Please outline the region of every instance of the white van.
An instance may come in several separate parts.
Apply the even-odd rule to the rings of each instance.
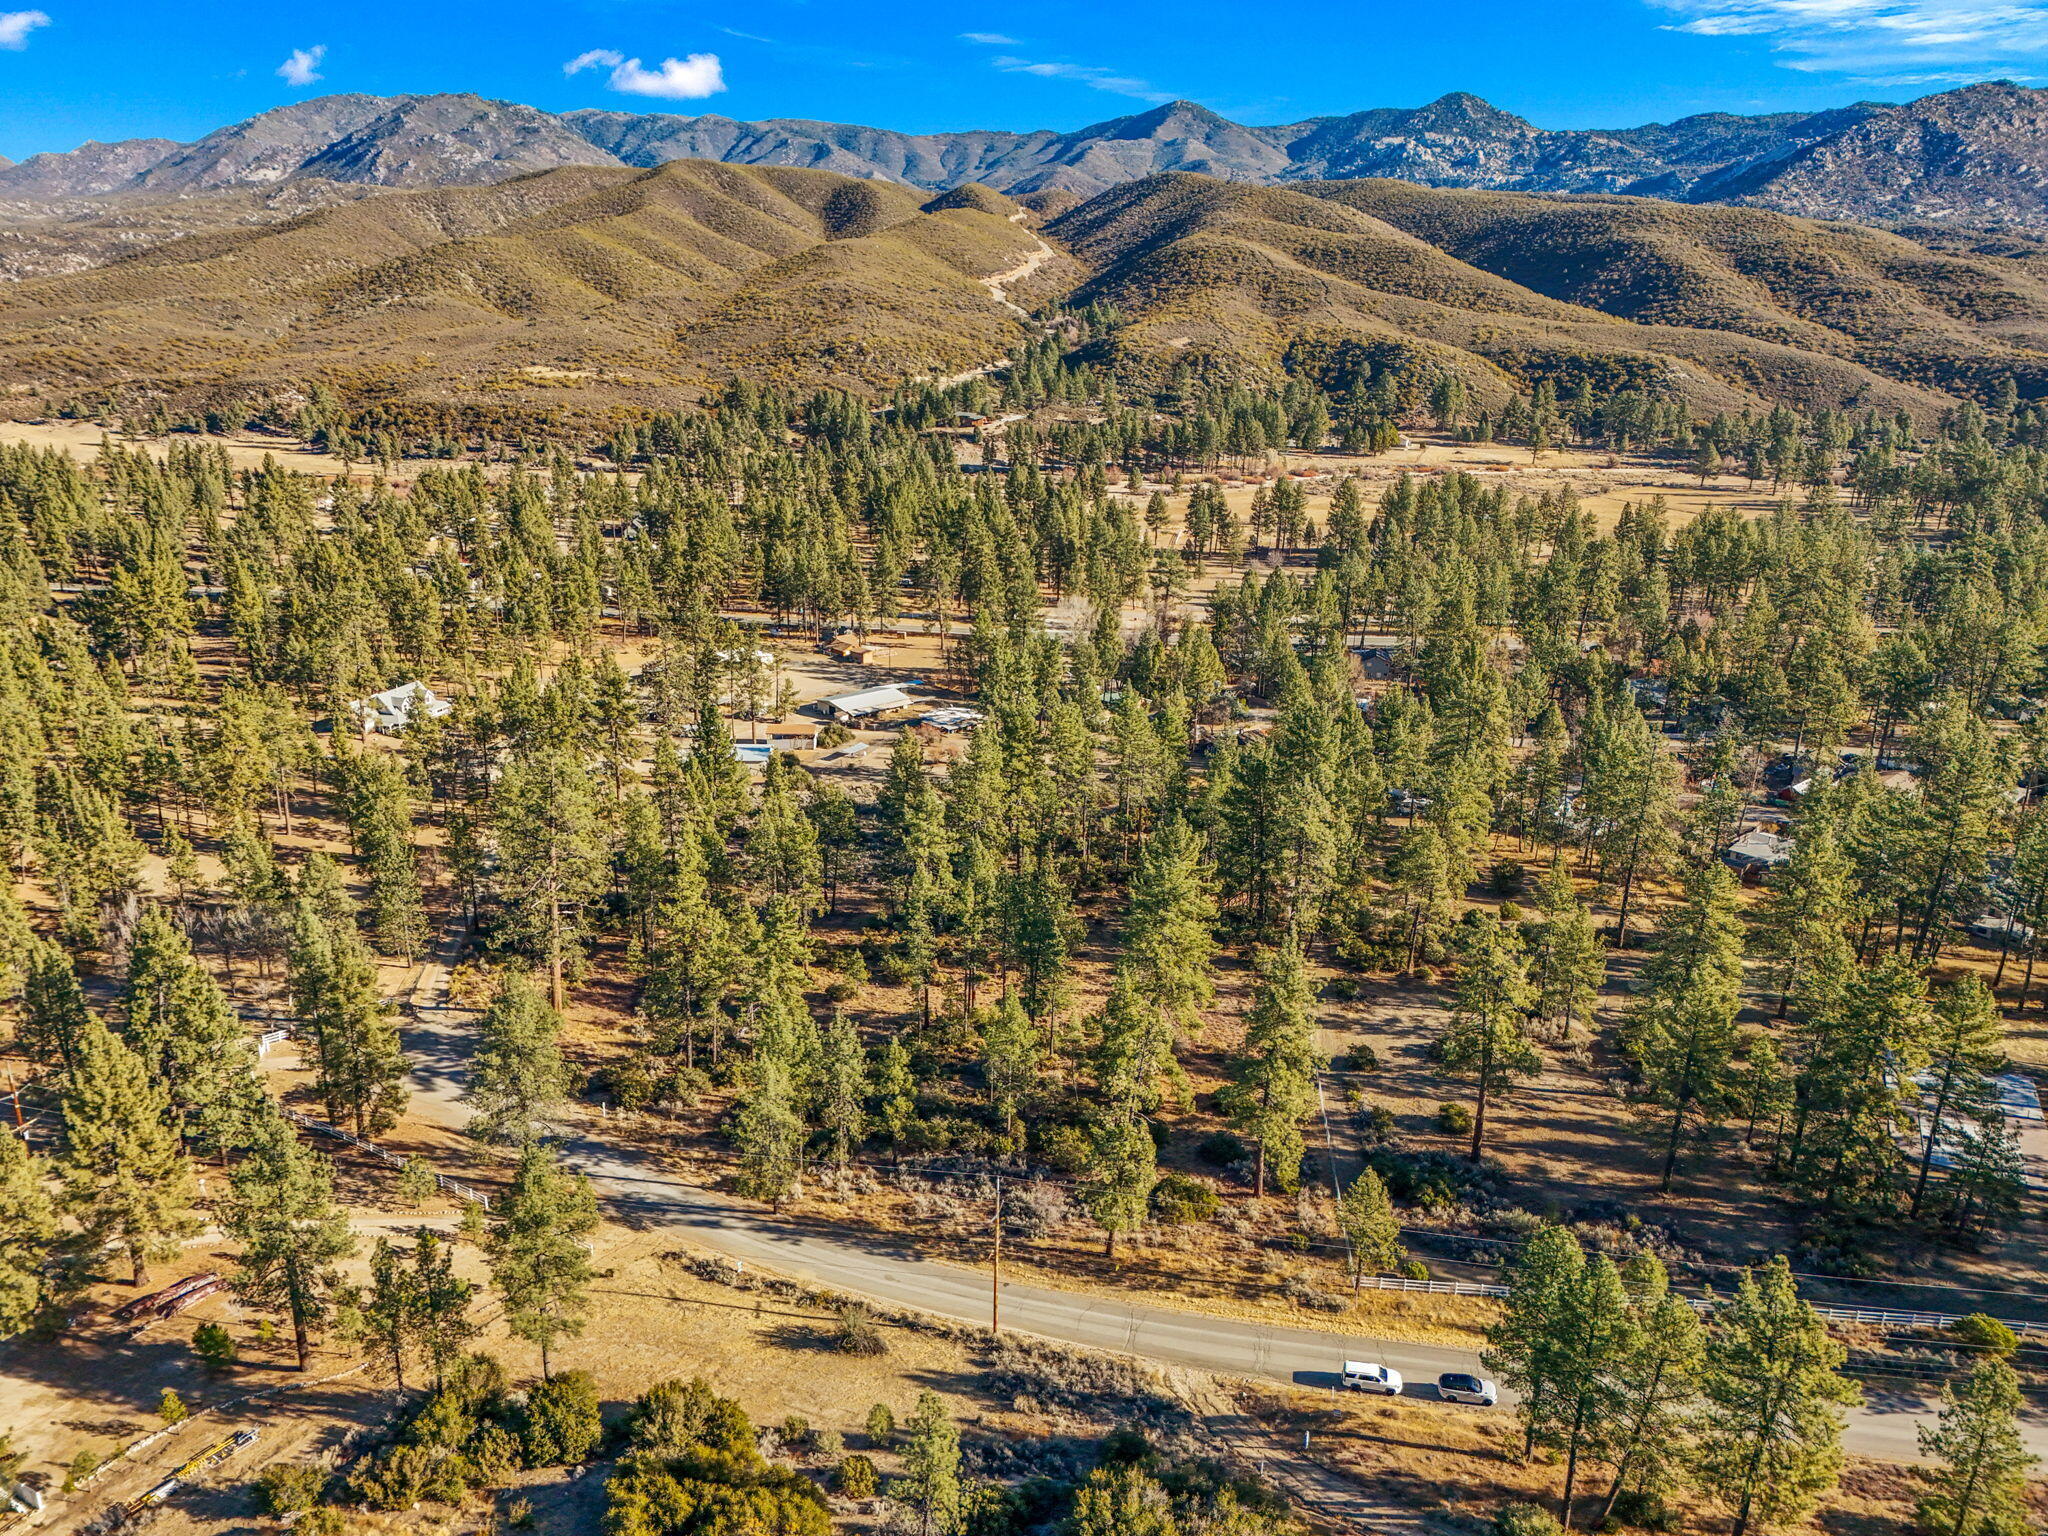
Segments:
[[[1400,1396],[1404,1385],[1402,1376],[1390,1367],[1375,1363],[1344,1361],[1342,1379],[1345,1388],[1391,1396]]]

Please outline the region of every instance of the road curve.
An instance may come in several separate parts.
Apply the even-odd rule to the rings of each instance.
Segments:
[[[822,1234],[760,1207],[678,1179],[650,1153],[614,1145],[581,1128],[564,1142],[564,1161],[587,1174],[617,1220],[634,1227],[671,1227],[701,1248],[834,1290],[985,1327],[991,1318],[990,1276],[927,1258],[907,1237],[844,1231]],[[1232,1319],[1022,1283],[1005,1283],[1000,1297],[1002,1326],[1063,1343],[1120,1352],[1158,1362],[1315,1388],[1334,1388],[1343,1359],[1368,1359],[1391,1365],[1408,1380],[1407,1396],[1434,1400],[1434,1378],[1447,1370],[1478,1370],[1477,1357],[1465,1351],[1405,1341]],[[445,966],[433,959],[424,967],[402,1035],[413,1063],[411,1116],[459,1130],[470,1114],[461,1099],[471,1039],[467,1013],[434,1005],[445,985]],[[1894,1461],[1919,1460],[1916,1430],[1933,1419],[1934,1403],[1924,1395],[1866,1383],[1864,1404],[1848,1414],[1843,1443],[1851,1453]],[[2048,1459],[2048,1421],[2035,1414],[2022,1425],[2028,1449]]]

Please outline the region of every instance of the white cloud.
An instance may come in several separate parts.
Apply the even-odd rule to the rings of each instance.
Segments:
[[[42,10],[25,10],[13,12],[0,12],[0,48],[17,51],[25,48],[31,32],[50,23],[50,17]]]
[[[1121,75],[1105,68],[1057,62],[1038,62],[1005,55],[993,59],[993,67],[1008,72],[1077,82],[1096,89],[1155,103],[1163,103],[1175,99],[1172,93],[1160,91],[1143,79]]]
[[[628,58],[616,50],[595,48],[564,64],[564,74],[575,74],[590,68],[609,68],[608,88],[622,93],[667,99],[695,99],[709,96],[726,90],[719,56],[708,53],[691,54],[684,59],[665,58],[657,69],[647,69],[639,58]]]
[[[2048,0],[1650,0],[1659,8],[1683,17],[1669,29],[1698,36],[1767,38],[1783,67],[1809,72],[1855,72],[1901,83],[1959,83],[1963,77],[1975,79],[2012,71],[2004,66],[2038,60],[2048,52]]]
[[[319,68],[327,48],[322,44],[309,48],[295,49],[282,65],[277,68],[276,74],[292,86],[301,87],[310,85],[322,79]]]
[[[986,32],[964,32],[958,35],[963,40],[975,44],[995,46],[1018,46],[1019,40],[1000,33]]]

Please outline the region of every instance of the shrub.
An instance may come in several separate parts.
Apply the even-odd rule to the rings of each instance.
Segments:
[[[1676,1532],[1684,1527],[1681,1512],[1673,1507],[1657,1492],[1639,1489],[1624,1489],[1615,1498],[1610,1523],[1660,1533]]]
[[[255,1484],[259,1506],[264,1513],[279,1516],[305,1513],[317,1505],[329,1479],[328,1471],[320,1466],[274,1463],[264,1469]]]
[[[1087,1167],[1092,1149],[1088,1136],[1078,1127],[1062,1124],[1040,1126],[1034,1132],[1039,1160],[1060,1173],[1070,1176],[1078,1175]]]
[[[1381,1063],[1378,1053],[1371,1045],[1362,1043],[1353,1046],[1338,1056],[1333,1063],[1335,1070],[1355,1072],[1373,1072],[1379,1070]]]
[[[844,1449],[844,1435],[837,1429],[825,1428],[814,1431],[812,1438],[812,1448],[821,1456],[835,1461],[842,1456]]]
[[[88,1448],[79,1450],[68,1464],[63,1488],[65,1492],[73,1491],[95,1473],[103,1463],[100,1454]]]
[[[1369,1142],[1382,1143],[1392,1138],[1397,1128],[1395,1114],[1384,1105],[1362,1106],[1357,1117],[1360,1131]]]
[[[204,1367],[212,1373],[223,1370],[236,1363],[237,1351],[232,1337],[221,1324],[209,1322],[200,1324],[193,1334],[192,1348]]]
[[[579,1464],[587,1460],[604,1436],[600,1405],[594,1378],[586,1371],[568,1371],[536,1385],[528,1394],[522,1437],[527,1463],[533,1467]]]
[[[409,1510],[425,1497],[438,1463],[446,1453],[440,1448],[417,1444],[396,1444],[388,1447],[366,1462],[354,1475],[351,1481],[356,1496],[376,1509],[388,1511]]]
[[[1220,1205],[1216,1190],[1204,1181],[1183,1174],[1169,1173],[1157,1180],[1150,1197],[1151,1209],[1155,1219],[1166,1225],[1180,1225],[1211,1219]]]
[[[821,748],[831,748],[847,744],[854,740],[854,732],[842,723],[834,721],[826,724],[820,728],[817,737],[817,745]]]
[[[293,1528],[297,1536],[342,1536],[346,1526],[346,1518],[340,1509],[323,1505],[306,1512]]]
[[[1560,1536],[1561,1527],[1555,1516],[1545,1509],[1535,1504],[1518,1502],[1505,1505],[1496,1514],[1494,1521],[1495,1536]]]
[[[167,1387],[162,1390],[156,1411],[166,1425],[175,1426],[189,1417],[189,1409],[175,1390]]]
[[[1958,1318],[1949,1325],[1949,1331],[1961,1342],[1971,1346],[1983,1353],[2002,1359],[2010,1356],[2019,1348],[2020,1338],[2009,1326],[1995,1318],[1979,1313]]]
[[[1398,1272],[1402,1278],[1417,1281],[1428,1281],[1431,1277],[1426,1264],[1419,1259],[1407,1259],[1400,1264]]]
[[[1463,1104],[1445,1102],[1439,1105],[1436,1117],[1436,1128],[1443,1134],[1453,1136],[1468,1136],[1473,1128],[1473,1116],[1471,1110]]]
[[[801,1452],[812,1444],[812,1430],[808,1419],[800,1415],[787,1415],[779,1429],[783,1444],[793,1452]]]
[[[880,1447],[890,1444],[894,1438],[896,1426],[892,1410],[885,1403],[875,1403],[865,1417],[864,1427],[866,1435],[871,1444]]]
[[[866,1357],[886,1355],[888,1348],[885,1338],[873,1322],[865,1306],[859,1303],[847,1303],[837,1308],[837,1330],[835,1342],[839,1350],[846,1353]]]
[[[1249,1153],[1245,1143],[1235,1135],[1226,1131],[1218,1131],[1204,1138],[1197,1146],[1198,1155],[1217,1166],[1227,1167],[1244,1160]]]
[[[862,1499],[875,1497],[879,1484],[875,1464],[868,1456],[855,1454],[847,1456],[838,1464],[833,1476],[833,1485],[836,1491],[849,1498]]]
[[[688,1383],[673,1379],[654,1384],[636,1401],[624,1425],[627,1439],[637,1447],[670,1450],[688,1447],[699,1441],[715,1395],[701,1377]]]

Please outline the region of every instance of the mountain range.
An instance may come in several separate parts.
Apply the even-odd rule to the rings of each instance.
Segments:
[[[1452,94],[1418,108],[1382,108],[1276,126],[1244,126],[1184,100],[1070,132],[982,130],[922,135],[798,119],[743,122],[719,116],[580,110],[559,114],[469,95],[329,95],[278,108],[186,144],[144,138],[33,156],[0,170],[0,209],[31,218],[80,200],[187,201],[305,181],[399,190],[473,185],[570,166],[653,167],[678,159],[803,168],[939,191],[975,182],[1050,211],[1136,179],[1176,170],[1267,186],[1380,177],[1430,186],[1551,193],[1623,193],[1691,203],[1727,203],[1858,222],[1924,221],[2048,229],[2048,93],[1994,81],[1895,105],[1866,102],[1812,114],[1706,115],[1615,130],[1545,130],[1468,94]]]

